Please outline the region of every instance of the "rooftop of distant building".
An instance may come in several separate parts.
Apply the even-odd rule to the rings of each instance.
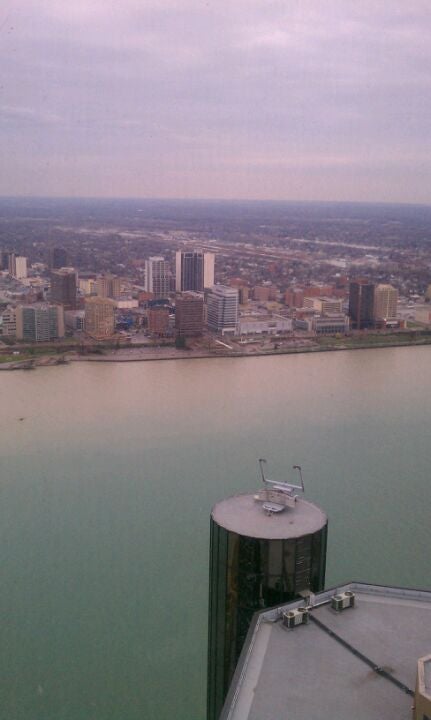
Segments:
[[[321,718],[348,718],[352,720],[411,720],[418,667],[426,690],[429,686],[431,641],[431,592],[378,586],[359,583],[351,583],[319,593],[310,599],[313,606],[309,611],[309,622],[288,628],[283,620],[283,612],[293,611],[304,604],[304,600],[259,613],[251,627],[220,720],[305,720]],[[343,597],[345,592],[354,594],[354,606],[339,610],[333,609],[332,596]]]

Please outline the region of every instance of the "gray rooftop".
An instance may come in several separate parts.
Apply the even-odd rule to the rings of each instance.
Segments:
[[[318,621],[287,630],[279,620],[280,610],[274,609],[260,613],[250,631],[220,720],[307,720],[348,718],[352,720],[410,720],[413,699],[400,685],[404,685],[414,693],[418,660],[431,652],[431,592],[398,589],[354,583],[318,594],[315,599],[316,605],[309,614]],[[334,593],[351,589],[355,594],[356,606],[338,613],[328,604],[319,604],[330,599]],[[364,656],[381,669],[383,674],[365,662]],[[283,607],[290,609],[304,603],[295,602]]]
[[[253,494],[244,494],[231,497],[216,504],[212,511],[212,517],[219,526],[243,536],[267,539],[287,539],[299,537],[317,532],[327,523],[327,517],[323,511],[315,505],[298,497],[294,508],[287,508],[282,512],[270,515],[266,514],[262,507],[262,502],[256,501]]]

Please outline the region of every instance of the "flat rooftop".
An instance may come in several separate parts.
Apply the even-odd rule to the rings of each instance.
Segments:
[[[348,718],[352,720],[411,720],[413,699],[408,689],[414,694],[418,659],[431,653],[431,592],[380,587],[356,582],[316,594],[309,624],[289,629],[283,626],[280,616],[282,609],[292,609],[305,603],[296,601],[285,606],[259,613],[250,629],[220,720],[307,720]],[[355,607],[338,612],[331,608],[330,599],[333,595],[348,590],[355,592]]]
[[[292,539],[317,532],[324,527],[327,522],[327,516],[319,507],[301,498],[296,499],[295,508],[286,508],[281,512],[270,515],[266,514],[262,507],[263,503],[255,500],[254,494],[242,494],[225,499],[215,505],[212,511],[213,520],[220,526],[232,532],[248,537],[267,539]]]

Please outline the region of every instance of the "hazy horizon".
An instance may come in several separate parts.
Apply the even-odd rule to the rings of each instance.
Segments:
[[[279,0],[219,0],[215,3],[181,0],[78,0],[72,5],[49,0],[22,0],[0,9],[1,56],[3,72],[0,100],[1,153],[0,194],[5,196],[197,200],[268,200],[278,202],[353,202],[427,205],[431,203],[431,158],[429,153],[431,109],[431,5],[422,0],[409,7],[399,0],[379,6],[371,0],[336,0],[283,3]]]
[[[328,205],[386,207],[414,207],[431,208],[431,202],[409,202],[353,200],[316,200],[308,199],[304,200],[268,198],[248,198],[234,197],[230,198],[216,197],[182,197],[112,196],[48,195],[6,195],[0,194],[0,201],[33,201],[45,201],[104,202],[169,203],[202,203],[215,204],[219,203],[234,204],[290,205],[294,206],[313,205]]]

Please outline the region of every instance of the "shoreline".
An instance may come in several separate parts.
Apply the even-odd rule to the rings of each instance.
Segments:
[[[381,342],[366,342],[355,344],[340,343],[331,345],[325,344],[300,345],[275,349],[256,349],[251,351],[213,352],[196,349],[181,350],[170,347],[163,349],[152,350],[132,347],[112,350],[106,354],[95,354],[81,355],[71,351],[66,352],[59,356],[48,355],[35,358],[27,358],[15,361],[0,363],[0,371],[26,370],[68,364],[74,362],[98,362],[102,363],[147,362],[177,360],[240,358],[247,358],[298,354],[391,348],[396,347],[414,347],[431,345],[431,337],[412,338],[404,341],[395,338],[391,341]]]

